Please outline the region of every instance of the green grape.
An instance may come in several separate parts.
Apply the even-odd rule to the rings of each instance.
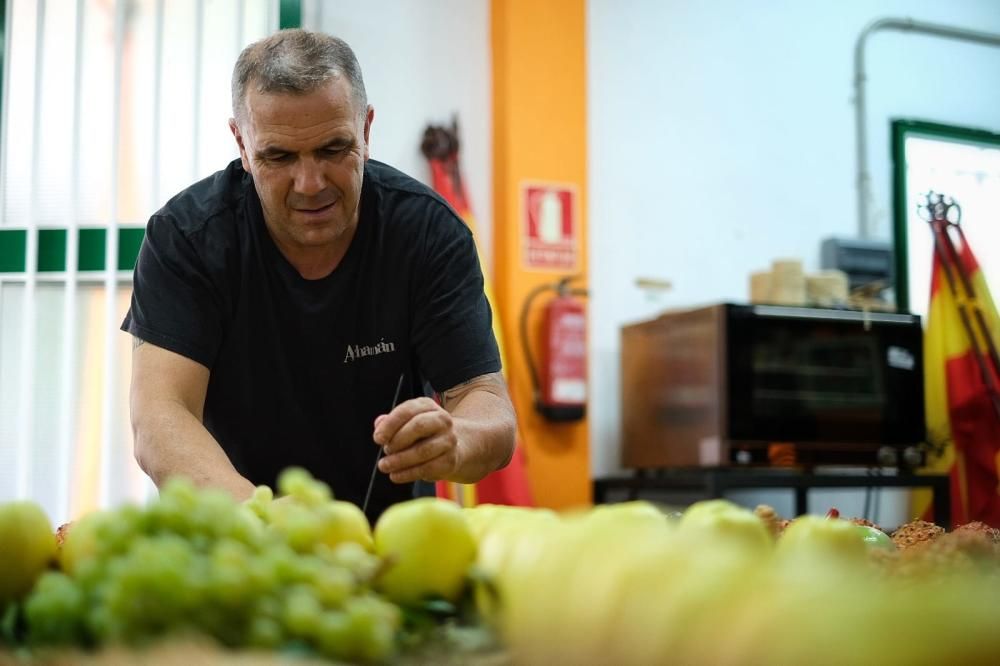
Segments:
[[[357,580],[366,583],[372,580],[381,567],[381,561],[379,557],[367,551],[360,544],[352,542],[344,542],[329,551],[324,551],[324,557],[329,563],[347,570],[353,574]]]
[[[284,543],[276,543],[261,554],[265,560],[265,567],[270,569],[275,585],[279,586],[299,582],[298,565],[297,560],[300,556]]]
[[[197,541],[199,550],[208,548],[213,539],[228,535],[237,519],[237,505],[230,495],[223,491],[214,489],[207,489],[200,492],[196,503],[187,517],[189,532],[193,537],[203,537]]]
[[[255,548],[261,545],[265,537],[265,529],[264,522],[251,510],[247,506],[238,505],[230,509],[226,520],[222,522],[216,532],[217,538],[233,540]]]
[[[315,506],[332,499],[332,494],[328,485],[313,478],[305,469],[297,467],[289,467],[282,471],[278,478],[278,488],[281,494],[291,496],[295,501],[307,506]]]
[[[351,598],[347,603],[346,607],[353,643],[353,651],[352,658],[359,658],[366,661],[380,661],[386,659],[394,649],[396,633],[400,625],[401,617],[395,606],[375,596],[368,595]]]
[[[72,571],[68,571],[73,577],[84,589],[91,590],[98,589],[107,578],[108,576],[107,570],[112,560],[94,555],[78,561]]]
[[[290,589],[285,596],[282,620],[292,636],[303,638],[308,638],[316,635],[319,628],[319,621],[322,611],[322,607],[313,590],[303,585],[297,585]]]
[[[266,520],[264,515],[256,509],[256,505],[251,505],[250,500],[237,508],[238,516],[238,520],[234,523],[230,535],[231,537],[248,544],[257,544],[261,541],[265,531]]]
[[[330,608],[336,608],[342,606],[355,590],[355,578],[348,570],[338,567],[322,566],[313,579],[313,583],[317,596],[324,606]]]
[[[25,618],[30,629],[29,642],[41,645],[47,644],[64,645],[81,643],[85,641],[85,630],[83,621],[87,608],[84,594],[77,583],[65,574],[57,572],[46,572],[39,578],[24,605]]]
[[[78,644],[90,647],[109,643],[142,644],[168,634],[199,631],[230,647],[287,648],[290,644],[340,659],[378,661],[392,655],[400,622],[398,608],[374,595],[366,587],[381,566],[381,560],[352,540],[332,547],[322,541],[337,513],[330,510],[330,489],[302,471],[291,470],[282,475],[282,490],[290,495],[289,501],[275,502],[271,490],[262,485],[246,503],[238,504],[221,491],[197,489],[186,479],[175,479],[145,508],[127,506],[87,517],[77,523],[77,538],[60,561],[66,571],[42,577],[29,598],[25,615],[33,644]]]
[[[325,611],[320,617],[317,638],[317,647],[324,656],[340,660],[350,659],[355,654],[355,644],[350,617],[344,611]]]
[[[153,537],[141,537],[136,540],[132,549],[113,563],[109,570],[106,585],[101,596],[110,615],[111,623],[106,629],[111,632],[106,638],[131,642],[158,635],[174,625],[185,625],[191,612],[202,604],[201,583],[205,578],[204,563],[196,562],[196,555],[189,543],[176,535],[166,534]]]
[[[304,507],[286,504],[283,508],[284,518],[282,524],[277,527],[284,535],[290,545],[298,552],[305,553],[314,550],[320,538],[322,531],[322,526],[310,510]]]
[[[216,543],[209,555],[210,567],[207,583],[207,591],[212,600],[228,607],[238,608],[247,602],[249,596],[257,591],[251,580],[251,554],[243,543],[226,538]]]
[[[135,535],[142,532],[146,522],[145,516],[140,508],[130,505],[125,505],[113,511],[108,512],[94,525],[96,545],[96,553],[98,557],[126,552],[131,546]]]
[[[244,501],[243,505],[260,519],[265,522],[269,522],[274,495],[273,490],[269,487],[265,485],[257,485],[250,498]]]
[[[326,566],[321,559],[313,555],[306,554],[299,557],[294,560],[296,569],[296,581],[312,586],[314,585],[314,581],[321,575]]]
[[[124,632],[113,617],[111,612],[106,605],[99,604],[92,608],[91,612],[88,613],[84,621],[87,632],[94,637],[98,643],[111,641],[117,636],[121,636]]]
[[[247,585],[253,594],[261,594],[268,590],[276,588],[279,584],[278,573],[272,563],[268,550],[255,551],[248,559],[245,571]]]
[[[182,477],[174,477],[169,480],[161,491],[158,498],[149,505],[146,510],[152,533],[162,532],[169,532],[184,535],[189,533],[189,517],[193,511],[198,500],[198,491],[189,479]]]
[[[159,495],[160,501],[171,501],[176,502],[179,506],[183,506],[190,510],[197,501],[199,492],[191,479],[181,476],[176,476],[169,479],[165,484]]]
[[[273,588],[268,594],[260,595],[252,605],[251,615],[256,618],[258,617],[270,619],[276,621],[280,620],[283,610],[283,601],[274,595],[278,588]]]
[[[280,623],[271,618],[262,616],[252,618],[249,624],[247,639],[247,644],[251,647],[267,649],[274,649],[286,642],[287,638]]]

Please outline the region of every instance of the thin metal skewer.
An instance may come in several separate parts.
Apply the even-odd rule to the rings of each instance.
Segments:
[[[384,447],[380,446],[377,453],[371,474],[369,483],[362,508],[363,513],[367,513],[367,508],[372,491],[378,468],[378,464],[384,452]],[[390,412],[397,406],[405,376],[405,371],[400,375],[390,409]]]

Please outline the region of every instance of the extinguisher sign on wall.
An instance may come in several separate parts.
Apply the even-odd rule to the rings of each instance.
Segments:
[[[572,272],[578,269],[578,243],[579,227],[577,217],[576,187],[570,184],[527,182],[521,184],[522,228],[522,258],[526,268],[534,270],[549,270],[563,272]]]

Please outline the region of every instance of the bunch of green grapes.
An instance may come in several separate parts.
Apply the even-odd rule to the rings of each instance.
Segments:
[[[88,516],[71,527],[60,558],[61,570],[45,573],[23,605],[29,642],[34,645],[64,645],[143,644],[167,636],[195,633],[208,634],[225,646],[306,650],[337,659],[378,661],[393,655],[402,617],[399,608],[374,593],[370,586],[382,563],[358,540],[330,539],[332,501],[328,487],[298,470],[283,474],[278,486],[289,498],[275,501],[269,488],[262,487],[242,506],[220,491],[197,490],[188,481],[174,480],[165,487],[157,499],[144,508],[128,506]]]

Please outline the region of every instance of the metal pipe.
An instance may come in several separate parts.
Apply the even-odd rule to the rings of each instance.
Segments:
[[[872,199],[871,188],[871,180],[867,159],[866,105],[865,92],[866,73],[865,66],[865,48],[867,40],[874,33],[884,30],[895,30],[903,32],[913,32],[938,37],[981,44],[989,46],[1000,47],[1000,35],[903,18],[882,18],[874,21],[864,28],[857,39],[854,51],[855,123],[856,141],[858,230],[861,238],[870,240],[874,236],[869,213],[869,205]]]
[[[112,125],[110,204],[110,216],[106,227],[104,285],[105,293],[104,372],[102,411],[100,476],[100,507],[109,507],[112,501],[111,494],[112,460],[114,451],[117,386],[116,346],[118,327],[117,315],[118,269],[118,229],[119,225],[120,165],[123,69],[126,23],[126,0],[116,0],[114,7],[114,65]]]
[[[162,205],[161,198],[162,121],[163,73],[165,22],[165,0],[156,0],[154,12],[153,100],[151,174],[149,211],[155,211]],[[156,495],[156,487],[148,476],[142,474],[143,499],[148,500]]]
[[[65,277],[63,297],[63,310],[60,406],[59,466],[57,494],[59,510],[67,513],[65,520],[72,518],[70,494],[71,471],[74,467],[77,436],[74,417],[78,396],[76,377],[78,328],[77,322],[78,276],[78,233],[80,217],[80,202],[82,83],[86,6],[85,0],[77,0],[75,20],[74,67],[71,152],[70,161],[72,172],[67,234]]]
[[[235,43],[236,41],[236,51],[234,61],[238,58],[244,46],[246,14],[245,0],[237,0],[236,7],[236,23],[237,27]]]
[[[160,193],[161,125],[162,83],[163,61],[165,0],[157,0],[155,7],[154,27],[153,102],[152,131],[151,186],[150,190],[151,204],[149,210],[154,211],[161,206]]]
[[[21,325],[20,380],[22,387],[20,393],[17,465],[17,495],[20,499],[29,497],[32,489],[31,476],[31,457],[35,416],[34,398],[37,384],[34,377],[35,367],[37,323],[36,292],[38,239],[39,196],[43,86],[44,70],[44,41],[46,6],[45,0],[38,0],[36,7],[34,79],[32,129],[32,159],[30,171],[30,187],[29,210],[26,219],[25,278]]]
[[[9,113],[4,113],[3,104],[10,104],[10,76],[11,70],[10,59],[7,53],[1,53],[0,58],[2,65],[2,85],[0,85],[0,229],[6,224],[7,161],[6,153]],[[10,44],[13,20],[13,0],[0,0],[4,5],[5,28],[6,32],[5,39],[5,44]],[[13,50],[4,45],[8,53]]]
[[[204,0],[197,0],[195,8],[194,49],[193,96],[193,102],[192,161],[192,182],[199,180],[201,176],[199,165],[200,142],[202,70],[204,21]]]

